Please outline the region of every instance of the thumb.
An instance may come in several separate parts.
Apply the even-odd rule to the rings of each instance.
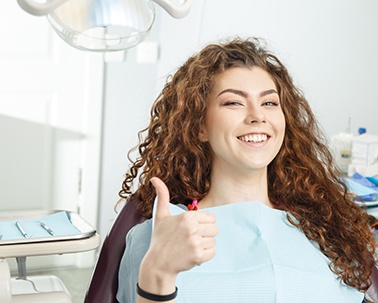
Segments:
[[[170,198],[169,191],[165,183],[160,179],[156,177],[154,177],[150,180],[156,190],[157,198],[157,204],[155,217],[155,221],[159,221],[167,217],[171,216],[169,208],[169,202]]]

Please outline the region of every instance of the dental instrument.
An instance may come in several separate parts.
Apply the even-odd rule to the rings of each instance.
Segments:
[[[24,238],[28,238],[28,235],[24,230],[21,225],[17,220],[16,223],[15,221],[16,226],[21,233],[24,237]]]
[[[53,231],[44,223],[43,222],[39,222],[42,228],[44,228],[49,234],[53,236],[55,235]]]

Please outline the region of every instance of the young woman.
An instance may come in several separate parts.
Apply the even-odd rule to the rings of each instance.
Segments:
[[[270,53],[258,39],[234,39],[210,45],[188,59],[168,81],[152,108],[150,125],[141,134],[141,141],[138,147],[139,155],[126,175],[120,196],[127,199],[131,194],[139,201],[138,209],[148,220],[132,229],[126,237],[127,246],[120,266],[118,300],[122,303],[163,301],[196,302],[317,303],[321,302],[360,303],[371,283],[370,277],[374,263],[374,241],[368,227],[368,217],[353,201],[342,179],[307,101],[293,82],[286,69],[277,57]],[[140,181],[134,193],[132,187],[136,180]]]

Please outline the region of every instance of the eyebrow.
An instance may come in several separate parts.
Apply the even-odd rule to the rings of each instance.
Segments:
[[[217,97],[218,97],[222,94],[229,92],[246,98],[248,96],[247,92],[241,90],[233,89],[229,88],[231,89],[226,89],[220,92]],[[270,94],[278,94],[278,92],[274,89],[270,89],[265,91],[264,91],[260,93],[260,97],[263,97]]]

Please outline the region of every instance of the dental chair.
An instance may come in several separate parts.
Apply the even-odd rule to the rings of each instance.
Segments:
[[[135,225],[141,223],[147,219],[138,214],[136,207],[138,202],[133,196],[130,199],[121,210],[117,216],[108,234],[104,240],[97,263],[94,270],[85,298],[84,303],[119,303],[116,298],[116,294],[118,289],[118,273],[119,267],[125,248],[125,237],[129,230]]]

